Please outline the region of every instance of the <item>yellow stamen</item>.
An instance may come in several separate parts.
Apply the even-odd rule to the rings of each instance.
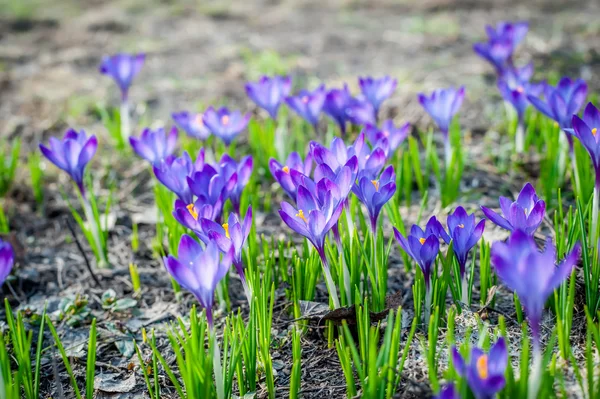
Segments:
[[[524,92],[524,88],[521,86],[519,86],[516,90],[517,92],[522,93]]]
[[[295,216],[300,218],[301,219],[306,223],[308,223],[308,222],[304,214],[303,210],[299,209],[301,210],[298,210],[298,212]]]
[[[419,241],[422,246],[425,242],[427,240],[424,238],[419,238]]]
[[[224,227],[225,233],[227,238],[229,239],[231,238],[229,232],[229,227],[228,223],[223,223],[225,224],[222,224],[223,229]]]
[[[288,174],[290,173],[290,169],[287,165],[283,167],[282,170],[284,172]]]
[[[302,98],[302,102],[305,104],[307,104],[309,102],[309,98],[307,96],[303,96]]]
[[[477,360],[476,365],[477,371],[481,379],[487,379],[488,377],[488,356],[484,354],[480,356]]]
[[[223,125],[228,125],[229,121],[229,119],[230,119],[228,115],[224,115],[221,117],[221,121]]]
[[[375,180],[371,180],[371,182],[374,186],[377,192],[379,189],[379,181]]]
[[[597,128],[593,128],[591,131],[594,136],[596,136],[598,130]]]
[[[458,224],[459,229],[460,228],[464,228],[465,227],[464,224]]]
[[[186,207],[189,212],[195,220],[198,220],[198,216],[199,216],[197,212],[193,203],[190,204],[186,206],[188,207]]]

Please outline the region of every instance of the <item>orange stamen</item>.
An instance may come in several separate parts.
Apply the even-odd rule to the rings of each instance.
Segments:
[[[223,125],[228,125],[230,119],[228,115],[224,115],[221,117],[221,121]]]
[[[597,128],[593,128],[591,131],[594,136],[596,136],[598,130]]]
[[[223,223],[225,224],[222,224],[223,229],[224,227],[225,233],[227,238],[229,239],[231,238],[229,232],[229,227],[228,223]]]
[[[377,192],[379,189],[379,181],[375,180],[371,180],[371,182],[374,186]]]
[[[488,377],[488,356],[486,355],[481,355],[477,360],[476,365],[477,371],[481,379],[487,379]]]
[[[306,223],[308,223],[308,222],[304,214],[303,210],[299,209],[301,210],[298,210],[298,212],[295,216],[300,218],[301,219]]]
[[[189,212],[195,220],[198,220],[198,212],[197,212],[193,203],[191,203],[186,207]]]
[[[466,227],[463,225],[465,224],[458,224],[458,226],[456,227],[462,228]]]
[[[290,173],[290,169],[287,165],[283,167],[282,170],[284,172],[288,174]]]
[[[424,238],[419,238],[419,241],[422,246],[425,242],[427,240]]]

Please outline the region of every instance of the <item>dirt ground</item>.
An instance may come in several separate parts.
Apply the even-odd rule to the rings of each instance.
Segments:
[[[423,127],[430,122],[415,99],[418,92],[451,85],[466,85],[468,97],[460,113],[471,164],[464,177],[465,195],[458,202],[472,209],[481,204],[494,206],[498,194],[509,195],[524,185],[526,175],[497,175],[486,162],[484,133],[493,138],[504,112],[489,66],[472,52],[472,44],[484,38],[484,24],[505,20],[530,20],[530,31],[524,44],[517,51],[519,64],[534,60],[537,80],[566,75],[585,78],[592,94],[600,87],[600,3],[595,1],[539,0],[479,0],[263,1],[55,0],[26,0],[18,10],[10,0],[0,0],[0,138],[23,138],[23,156],[53,135],[61,135],[67,126],[85,129],[109,141],[93,109],[96,103],[114,104],[118,93],[111,80],[96,71],[102,56],[119,51],[147,52],[147,61],[129,96],[141,118],[168,124],[170,112],[223,102],[249,110],[242,83],[257,76],[261,70],[290,71],[297,81],[313,86],[321,80],[332,87],[348,81],[355,90],[357,75],[392,75],[400,80],[396,95],[386,103],[383,112],[399,121],[409,121]],[[122,356],[117,343],[129,337],[140,338],[141,327],[157,327],[188,311],[193,301],[187,294],[179,305],[174,299],[168,276],[149,248],[154,235],[151,180],[143,161],[117,159],[107,147],[100,149],[92,170],[103,177],[118,180],[110,240],[110,261],[116,268],[97,272],[103,287],[96,287],[85,268],[84,261],[65,224],[69,211],[61,197],[56,169],[47,164],[44,211],[36,209],[26,170],[19,170],[16,184],[5,201],[19,261],[13,284],[17,297],[4,288],[14,306],[39,311],[47,300],[49,312],[56,310],[62,297],[87,293],[92,314],[99,319],[98,398],[146,397],[143,377],[127,367],[138,358]],[[302,394],[304,398],[342,398],[346,390],[335,350],[328,350],[318,328],[303,337]],[[272,336],[279,346],[273,352],[279,397],[286,397],[291,362],[290,323],[283,292],[279,290]],[[119,297],[132,295],[128,267],[132,261],[139,265],[144,291],[136,316],[118,316],[102,310],[100,297],[107,287],[114,287]],[[430,396],[424,360],[416,342],[409,357],[398,398]],[[81,382],[84,378],[86,327],[59,326]],[[51,362],[46,358],[42,372],[44,397],[72,397],[62,368],[57,382]],[[280,235],[287,233],[275,215],[258,214],[258,232]],[[391,270],[390,290],[405,290],[410,301],[409,277]],[[140,222],[140,251],[133,255],[130,242],[132,221]],[[485,236],[487,240],[506,236],[488,223]],[[440,210],[438,198],[429,200],[429,214]],[[415,220],[414,210],[403,209],[407,224]],[[175,396],[165,377],[164,397]],[[263,386],[256,395],[261,398],[267,394]],[[398,251],[394,250],[393,263],[399,262]],[[509,302],[505,306],[510,317],[512,310]],[[158,345],[168,345],[162,335]],[[233,303],[244,303],[242,296]]]

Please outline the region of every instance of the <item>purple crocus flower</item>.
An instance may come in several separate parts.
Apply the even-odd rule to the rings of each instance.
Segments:
[[[498,22],[495,28],[490,25],[486,26],[486,33],[490,39],[495,39],[504,38],[510,41],[513,49],[519,44],[520,44],[525,37],[528,31],[529,26],[528,22],[522,21],[518,22],[502,21]]]
[[[453,213],[448,216],[447,221],[449,236],[452,240],[453,244],[453,249],[460,267],[461,278],[464,278],[469,251],[477,244],[483,233],[485,225],[485,218],[476,223],[475,214],[468,214],[462,206],[458,206]]]
[[[507,242],[495,242],[491,249],[491,260],[495,270],[501,281],[518,295],[519,299],[525,310],[534,338],[534,345],[540,345],[540,326],[544,307],[549,296],[568,278],[577,262],[581,246],[577,243],[563,261],[556,266],[556,249],[549,238],[547,242],[545,250],[540,253],[534,239],[521,230],[517,230],[511,234]]]
[[[204,149],[201,149],[195,162],[192,161],[188,153],[184,152],[181,157],[169,156],[158,164],[153,166],[153,170],[156,177],[162,184],[175,194],[186,204],[191,204],[193,201],[193,196],[187,182],[187,178],[192,176],[195,172],[203,169],[204,165],[205,154]]]
[[[310,146],[312,155],[317,165],[326,164],[336,173],[342,167],[355,155],[358,162],[358,171],[367,173],[372,176],[378,175],[385,163],[386,158],[384,149],[378,148],[371,150],[365,141],[365,133],[361,132],[353,144],[347,147],[341,138],[336,137],[332,141],[330,148],[325,147],[317,142],[311,142]]]
[[[346,114],[347,118],[352,124],[357,125],[376,124],[376,115],[375,110],[371,103],[364,99],[359,97],[355,97],[351,98],[347,105],[346,110]]]
[[[187,111],[183,111],[178,113],[172,113],[171,115],[174,121],[181,129],[185,131],[188,136],[201,140],[206,140],[210,136],[210,132],[205,125],[203,121],[203,113],[192,113]]]
[[[178,198],[175,202],[173,214],[174,218],[183,226],[191,230],[197,235],[199,239],[205,243],[208,243],[209,237],[205,234],[201,224],[201,219],[213,219],[219,216],[214,213],[213,206],[205,203],[203,199],[198,199],[194,202],[188,204]]]
[[[84,198],[85,197],[84,178],[85,168],[96,152],[98,144],[96,136],[92,135],[88,137],[83,129],[79,132],[69,128],[61,140],[51,137],[49,143],[49,148],[41,144],[39,146],[40,150],[47,159],[61,169],[68,173],[76,184]]]
[[[455,369],[460,376],[466,379],[468,384],[476,399],[490,399],[495,397],[498,392],[504,388],[506,382],[504,376],[506,368],[508,364],[508,355],[506,343],[503,337],[500,337],[487,354],[477,347],[472,347],[470,355],[470,359],[466,359],[461,355],[456,347],[452,347],[452,360]]]
[[[412,226],[410,232],[406,238],[394,227],[394,235],[400,246],[419,266],[423,273],[427,290],[429,291],[434,262],[439,252],[439,238],[443,238],[447,243],[450,239],[443,227],[436,217],[432,216],[427,223],[425,230],[421,229],[417,224]]]
[[[397,80],[385,75],[384,77],[378,79],[370,77],[358,78],[360,88],[362,93],[365,98],[372,106],[376,115],[378,114],[380,107],[384,100],[385,100],[391,96],[397,87]]]
[[[342,89],[332,89],[328,91],[325,100],[323,111],[335,121],[339,125],[342,135],[345,135],[346,131],[346,122],[348,118],[347,112],[346,112],[352,98],[352,97],[346,83]]]
[[[288,157],[284,165],[283,165],[276,160],[272,158],[269,161],[269,169],[272,175],[292,200],[295,202],[297,186],[292,178],[291,172],[296,171],[303,175],[308,176],[311,174],[313,159],[310,151],[303,162],[300,155],[296,152],[292,152]]]
[[[435,398],[436,399],[460,399],[460,396],[453,383],[449,383],[444,386],[440,392]]]
[[[389,201],[396,191],[396,176],[394,171],[394,167],[391,165],[384,170],[379,178],[373,176],[363,171],[358,176],[358,182],[352,187],[352,191],[367,208],[371,224],[371,233],[375,236],[377,229],[377,224],[379,215],[383,206]]]
[[[290,92],[292,84],[291,78],[288,76],[277,76],[273,77],[263,76],[256,82],[248,82],[245,87],[248,97],[260,107],[264,109],[270,114],[271,118],[276,119],[279,107],[284,98],[288,96]]]
[[[509,231],[521,230],[532,236],[541,223],[545,214],[545,202],[538,198],[534,188],[530,183],[526,183],[520,192],[516,201],[512,202],[508,198],[501,196],[499,200],[502,216],[486,207],[481,206],[482,211],[487,218],[495,224]]]
[[[236,213],[239,213],[240,209],[240,201],[243,190],[249,182],[253,168],[253,157],[249,155],[241,159],[239,163],[227,154],[224,154],[221,158],[219,165],[220,170],[224,175],[226,179],[231,177],[233,174],[237,174],[237,180],[235,185],[229,195],[229,198]]]
[[[167,270],[174,279],[183,287],[193,293],[198,301],[205,310],[209,326],[212,330],[213,326],[212,309],[214,301],[214,292],[219,282],[227,273],[232,263],[234,252],[233,247],[221,257],[219,249],[216,243],[210,241],[204,250],[198,242],[188,235],[183,235],[179,244],[177,258],[170,255],[164,258],[164,262]]]
[[[191,177],[187,177],[187,182],[191,193],[198,197],[203,203],[212,205],[216,221],[220,221],[221,217],[221,213],[225,202],[230,196],[233,191],[238,180],[238,176],[236,172],[230,175],[226,175],[223,171],[218,171],[212,166],[207,164],[199,171],[194,173]]]
[[[454,116],[458,111],[464,99],[465,93],[465,89],[463,85],[458,89],[452,88],[442,89],[436,89],[428,96],[422,93],[418,95],[419,102],[432,118],[438,126],[440,130],[444,135],[445,140],[448,140],[449,127]]]
[[[242,132],[247,126],[250,119],[250,113],[242,115],[240,111],[235,111],[231,112],[224,106],[217,111],[213,107],[209,107],[205,112],[203,117],[203,121],[205,125],[212,134],[218,137],[228,146],[230,145],[234,138]]]
[[[140,72],[145,60],[145,54],[141,53],[137,55],[121,53],[111,56],[106,56],[103,58],[99,69],[101,73],[112,77],[120,88],[122,99],[125,103],[127,101],[128,91],[135,76]]]
[[[324,105],[327,93],[324,85],[322,85],[313,91],[302,90],[295,96],[287,97],[285,100],[289,107],[297,113],[301,117],[311,124],[316,131],[320,115]]]
[[[204,234],[217,244],[220,250],[224,253],[228,252],[232,248],[234,249],[233,264],[237,271],[242,283],[247,299],[251,303],[252,299],[252,295],[245,276],[243,261],[242,259],[244,247],[252,226],[252,208],[250,205],[242,222],[234,212],[229,215],[227,223],[221,225],[208,218],[201,219],[201,223]]]
[[[397,149],[408,137],[410,128],[410,124],[406,123],[400,127],[396,127],[391,119],[384,121],[380,128],[374,125],[367,125],[364,130],[366,136],[373,147],[379,147],[383,149],[387,157],[391,156]],[[387,142],[387,146],[382,144],[385,139]]]
[[[339,197],[344,200],[347,198],[355,182],[358,171],[358,161],[356,156],[352,156],[343,166],[335,171],[328,165],[324,163],[318,165],[315,169],[314,176],[314,180],[318,182],[325,179],[335,182],[339,191]]]
[[[491,26],[486,26],[486,32],[488,36],[488,42],[482,43],[478,43],[473,46],[475,52],[494,66],[499,74],[502,74],[506,68],[512,66],[512,55],[517,45],[523,40],[527,33],[528,29],[528,22],[499,22],[495,28]]]
[[[535,97],[540,96],[545,87],[545,82],[537,83],[532,83],[518,77],[508,77],[506,75],[498,80],[498,88],[504,100],[511,104],[517,112],[519,124],[523,124],[524,113],[530,103],[527,96],[533,96]]]
[[[148,128],[143,130],[139,138],[133,137],[129,138],[130,144],[135,152],[141,157],[154,165],[159,163],[174,152],[177,143],[178,131],[176,127],[173,127],[167,135],[162,127],[155,130]]]
[[[291,229],[305,237],[312,243],[321,258],[327,287],[335,309],[340,306],[335,285],[332,278],[325,251],[325,239],[328,233],[338,221],[343,208],[343,201],[337,197],[340,191],[333,182],[322,179],[318,184],[314,192],[309,191],[304,185],[300,185],[297,190],[296,207],[286,202],[282,202],[279,212],[282,219]]]
[[[543,114],[557,122],[562,130],[572,128],[571,123],[572,115],[577,114],[582,106],[587,95],[587,84],[581,79],[573,80],[567,77],[563,77],[559,82],[555,88],[547,84],[544,92],[545,100],[541,100],[538,96],[528,96],[529,101]],[[572,139],[568,136],[570,141]]]
[[[0,239],[0,287],[4,283],[11,271],[13,267],[14,263],[14,252],[11,245],[7,242]]]

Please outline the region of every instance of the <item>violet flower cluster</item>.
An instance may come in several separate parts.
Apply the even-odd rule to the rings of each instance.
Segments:
[[[14,252],[11,245],[6,241],[0,240],[0,288],[4,283],[12,270],[14,263]]]

